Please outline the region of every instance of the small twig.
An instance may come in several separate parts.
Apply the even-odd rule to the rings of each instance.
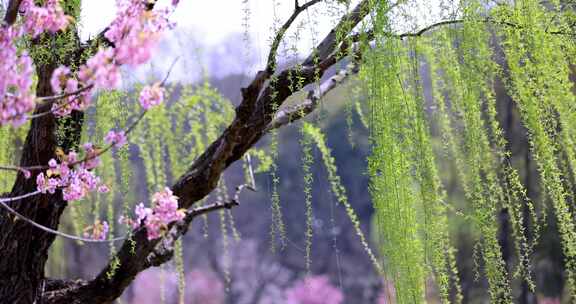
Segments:
[[[92,239],[80,237],[58,231],[40,224],[25,216],[21,214],[9,206],[6,202],[12,202],[40,194],[41,192],[37,190],[37,191],[26,194],[20,196],[7,198],[0,198],[0,206],[15,216],[37,228],[46,232],[65,238],[77,241],[92,243],[107,243],[114,242],[126,239],[126,236],[103,240]]]
[[[38,97],[37,100],[41,102],[47,102],[61,99],[75,95],[77,95],[93,88],[95,86],[92,84],[90,84],[74,91],[51,96]]]
[[[254,172],[252,164],[252,161],[250,153],[246,153],[245,156],[248,167],[250,178],[250,183],[254,191],[256,191],[256,187],[255,182]]]
[[[239,206],[239,196],[244,189],[247,189],[255,192],[256,190],[251,186],[247,184],[242,184],[236,188],[236,191],[232,200],[226,202],[214,203],[210,205],[199,207],[189,211],[187,216],[190,220],[200,215],[208,213],[216,210],[223,209],[230,209],[235,206]]]
[[[36,191],[34,192],[33,192],[18,196],[14,197],[2,198],[0,198],[0,203],[5,203],[17,201],[22,199],[34,196],[40,193],[40,191]]]
[[[179,56],[174,59],[167,72],[167,73],[164,78],[160,84],[160,86],[164,86],[167,80],[168,80],[171,73],[175,65],[180,58],[180,56]]]

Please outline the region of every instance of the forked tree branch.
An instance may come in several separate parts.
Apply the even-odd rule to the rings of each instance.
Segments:
[[[276,68],[276,57],[278,49],[283,38],[285,34],[296,19],[299,14],[303,12],[310,7],[324,0],[312,0],[308,2],[301,6],[299,5],[297,0],[296,1],[295,8],[292,14],[288,19],[281,27],[277,32],[272,44],[268,57],[266,70],[269,74],[273,74]]]

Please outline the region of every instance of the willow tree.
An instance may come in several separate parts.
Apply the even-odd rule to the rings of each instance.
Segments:
[[[250,167],[246,181],[230,199],[219,178],[231,164],[246,156],[267,153],[250,149],[266,134],[272,133],[271,158],[277,160],[276,130],[315,112],[327,93],[350,78],[355,78],[366,103],[352,102],[370,130],[371,154],[367,162],[375,214],[376,253],[372,251],[349,202],[321,130],[312,124],[302,126],[307,215],[306,257],[310,264],[311,228],[311,146],[318,147],[336,198],[345,206],[377,271],[394,285],[396,300],[400,303],[423,303],[431,277],[442,302],[461,302],[455,250],[450,238],[448,214],[455,213],[466,218],[478,233],[476,250],[482,275],[488,280],[491,303],[508,303],[513,300],[512,281],[519,278],[533,289],[531,257],[547,204],[553,210],[562,246],[569,294],[576,297],[576,236],[572,190],[576,171],[574,86],[570,78],[576,53],[573,4],[561,1],[522,0],[505,2],[466,0],[436,4],[451,11],[445,19],[405,33],[398,30],[399,23],[417,24],[403,17],[418,1],[295,1],[291,16],[275,30],[266,64],[241,92],[241,103],[234,109],[207,85],[183,94],[179,103],[161,103],[170,92],[165,79],[140,89],[138,103],[128,102],[132,95],[117,91],[121,65],[135,66],[148,61],[161,33],[173,27],[168,17],[180,1],[162,7],[153,0],[119,0],[117,18],[91,41],[80,41],[76,24],[82,3],[75,0],[10,0],[0,32],[0,114],[2,187],[8,191],[0,200],[0,298],[3,303],[110,303],[119,297],[141,271],[182,257],[179,241],[195,218],[208,213],[238,207],[240,190],[250,187]],[[511,164],[509,148],[498,117],[494,87],[497,80],[502,80],[519,111],[530,142],[530,150],[537,163],[545,198],[536,203],[528,197],[517,168]],[[46,278],[44,271],[50,247],[58,236],[85,242],[123,242],[97,276],[89,280]],[[287,32],[303,12],[323,6],[329,12],[340,11],[339,20],[306,58],[281,70],[277,65],[277,55]],[[126,142],[140,145],[152,207],[127,203],[119,208],[108,195],[121,195],[128,201],[131,171],[127,161]],[[444,152],[454,163],[470,212],[463,212],[450,204],[441,181],[431,129],[439,130]],[[68,207],[78,218],[83,209],[79,200],[97,197],[94,210],[106,209],[107,221],[96,217],[79,236],[57,231],[61,216]],[[516,264],[511,265],[504,258],[498,239],[499,228],[498,211],[508,209]],[[284,236],[280,201],[276,192],[272,197],[273,235]],[[113,237],[122,227],[115,227],[120,210],[128,235]],[[303,90],[309,93],[295,104],[285,105],[285,100]],[[505,64],[496,63],[494,41],[502,48]],[[428,75],[433,86],[428,97],[424,91],[422,75]],[[213,205],[202,200],[215,191],[219,200]],[[276,167],[272,163],[273,189],[277,187]],[[343,70],[330,77],[324,75],[333,67]]]

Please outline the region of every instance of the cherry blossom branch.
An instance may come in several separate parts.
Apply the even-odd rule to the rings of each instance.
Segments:
[[[39,97],[36,99],[42,102],[48,102],[57,100],[76,95],[80,94],[93,88],[94,86],[92,83],[74,91],[60,94],[51,96]]]
[[[219,202],[204,206],[195,208],[187,212],[186,215],[182,221],[176,222],[171,226],[168,233],[163,237],[161,241],[149,255],[146,259],[146,263],[147,267],[160,265],[171,259],[174,253],[174,249],[175,241],[185,234],[189,226],[193,219],[201,215],[209,213],[217,210],[226,209],[231,209],[236,206],[240,206],[240,195],[243,191],[245,189],[252,191],[256,191],[250,184],[242,184],[236,188],[235,194],[231,200],[224,202]]]
[[[58,111],[59,110],[63,109],[67,106],[78,100],[81,96],[80,95],[76,95],[76,96],[63,103],[58,104],[56,107],[52,107],[51,109],[47,111],[34,114],[28,117],[28,119],[32,119],[52,114]],[[80,92],[76,92],[78,93],[74,93],[62,94],[65,95],[71,96],[75,94],[80,94]],[[54,97],[53,101],[54,100],[62,98],[65,98],[66,96],[58,98]],[[85,88],[92,87],[90,86],[86,86],[88,87],[83,87]]]
[[[6,203],[20,200],[26,198],[41,194],[40,190],[15,197],[4,198],[0,198],[0,206],[9,212],[35,227],[52,234],[71,240],[95,243],[107,243],[114,242],[126,239],[128,235],[104,240],[85,238],[64,233],[40,224],[16,211],[8,205]],[[81,160],[69,164],[70,168],[98,157],[103,154],[114,146],[114,142],[110,145],[96,153],[86,157]],[[12,167],[2,166],[0,169],[11,170],[18,170],[29,176],[31,173],[27,170],[48,169],[48,166],[39,166],[23,168],[21,167]],[[143,111],[138,117],[125,131],[127,136],[132,131],[145,115],[147,111]]]
[[[162,86],[163,87],[169,78],[172,71],[177,62],[179,61],[180,57],[181,56],[177,56],[172,62],[165,76],[161,82],[160,81],[160,86]]]
[[[51,96],[39,97],[35,99],[41,102],[36,103],[39,104],[46,103],[62,99],[73,96],[76,97],[69,100],[54,107],[47,111],[34,114],[27,117],[27,119],[32,119],[40,117],[51,114],[71,104],[80,98],[81,96],[80,94],[94,88],[94,84],[91,84],[74,91],[56,95]],[[176,57],[170,66],[168,71],[164,78],[160,84],[163,87],[170,75],[173,68],[179,59],[179,57]],[[8,116],[8,120],[16,118],[17,116],[9,117]],[[0,165],[0,170],[3,169]]]

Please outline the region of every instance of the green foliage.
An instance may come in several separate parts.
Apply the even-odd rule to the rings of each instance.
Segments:
[[[182,240],[178,240],[175,244],[175,255],[174,260],[178,276],[178,304],[185,304],[185,295],[186,283],[185,276],[184,261],[182,244]]]
[[[422,228],[421,223],[418,219],[421,208],[418,203],[417,190],[414,185],[415,181],[411,173],[413,149],[415,138],[410,123],[416,119],[413,99],[405,97],[402,81],[399,77],[402,66],[400,54],[404,50],[397,41],[388,41],[366,58],[370,70],[363,71],[370,80],[369,88],[370,124],[372,150],[369,159],[370,189],[376,214],[376,226],[382,253],[385,259],[385,274],[395,285],[397,303],[416,303],[423,302],[426,276],[424,243],[419,235]]]
[[[313,214],[312,199],[313,175],[311,170],[314,160],[312,153],[312,141],[310,132],[313,130],[310,126],[305,124],[301,131],[303,136],[300,142],[302,149],[302,166],[304,182],[304,195],[306,224],[305,237],[305,265],[306,269],[310,274],[311,262],[312,264],[311,251],[313,232]]]
[[[322,157],[323,162],[328,174],[328,180],[331,186],[332,191],[337,200],[345,209],[349,218],[352,223],[356,233],[360,240],[364,249],[377,270],[382,273],[381,265],[372,251],[364,234],[360,226],[360,222],[356,213],[347,198],[346,191],[341,182],[340,177],[337,173],[337,168],[335,164],[335,161],[331,154],[331,150],[327,147],[324,136],[321,131],[321,130],[308,123],[304,123],[302,129],[303,134],[306,142],[309,144],[313,142],[319,150]]]
[[[570,180],[574,175],[574,138],[574,101],[573,84],[570,80],[570,61],[569,52],[563,51],[573,49],[573,39],[553,33],[566,27],[565,22],[555,9],[547,10],[537,1],[519,1],[515,7],[505,6],[496,11],[495,17],[499,20],[506,20],[522,26],[517,29],[505,28],[501,33],[509,71],[507,85],[519,108],[524,125],[527,129],[533,155],[537,163],[543,188],[552,203],[562,243],[568,279],[567,285],[572,296],[576,295],[576,233],[573,214],[569,206],[574,200],[568,189]],[[560,4],[556,1],[551,1],[551,5],[556,8]]]

